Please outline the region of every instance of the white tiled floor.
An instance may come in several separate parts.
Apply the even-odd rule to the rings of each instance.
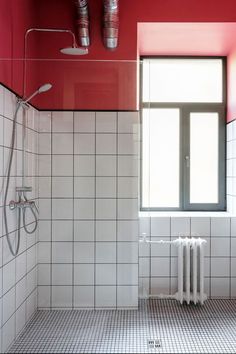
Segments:
[[[38,311],[9,351],[11,353],[138,353],[235,353],[236,349],[236,301],[230,300],[208,300],[204,306],[182,306],[174,300],[152,300],[146,302],[142,300],[138,311],[127,310],[77,311]],[[160,347],[152,350],[148,344],[148,340],[160,340]],[[88,304],[89,298],[85,299],[79,291],[77,296]],[[110,300],[112,303],[112,295],[113,287],[110,286]],[[132,294],[127,292],[126,296],[127,301]],[[101,303],[103,298],[101,288]]]

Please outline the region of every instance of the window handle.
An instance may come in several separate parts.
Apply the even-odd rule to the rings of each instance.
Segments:
[[[189,169],[190,165],[190,158],[187,154],[187,156],[185,156],[186,165]]]

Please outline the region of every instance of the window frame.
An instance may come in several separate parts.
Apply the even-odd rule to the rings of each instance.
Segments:
[[[140,69],[140,101],[141,133],[140,156],[141,156],[140,171],[141,180],[140,185],[140,211],[209,211],[226,211],[226,102],[227,96],[226,83],[226,57],[207,56],[143,56],[139,58],[141,62]],[[143,179],[143,150],[142,152],[143,142],[143,108],[149,109],[154,108],[164,108],[168,109],[173,108],[179,109],[180,113],[180,196],[180,205],[178,208],[168,207],[143,207],[143,193],[142,189]],[[217,59],[222,61],[222,102],[218,103],[206,102],[162,102],[142,102],[142,92],[143,87],[142,80],[142,64],[144,59],[195,59]],[[219,177],[218,187],[219,203],[215,204],[207,203],[198,203],[196,204],[190,203],[190,169],[187,165],[184,156],[190,155],[190,114],[195,112],[213,112],[218,113],[219,119],[219,150],[218,179]]]

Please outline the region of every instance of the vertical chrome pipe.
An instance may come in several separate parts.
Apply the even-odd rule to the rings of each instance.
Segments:
[[[118,44],[119,24],[119,0],[104,0],[103,3],[104,10],[103,27],[103,40],[104,44],[107,49],[113,49],[117,48]]]
[[[76,0],[77,14],[77,22],[76,20],[78,38],[79,38],[80,45],[84,47],[88,47],[90,44],[89,25],[89,13],[88,4],[87,0]]]

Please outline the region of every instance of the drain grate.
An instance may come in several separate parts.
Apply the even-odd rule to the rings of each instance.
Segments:
[[[153,340],[148,340],[148,348],[151,349],[156,349],[161,347],[161,341],[160,339],[157,339]]]

